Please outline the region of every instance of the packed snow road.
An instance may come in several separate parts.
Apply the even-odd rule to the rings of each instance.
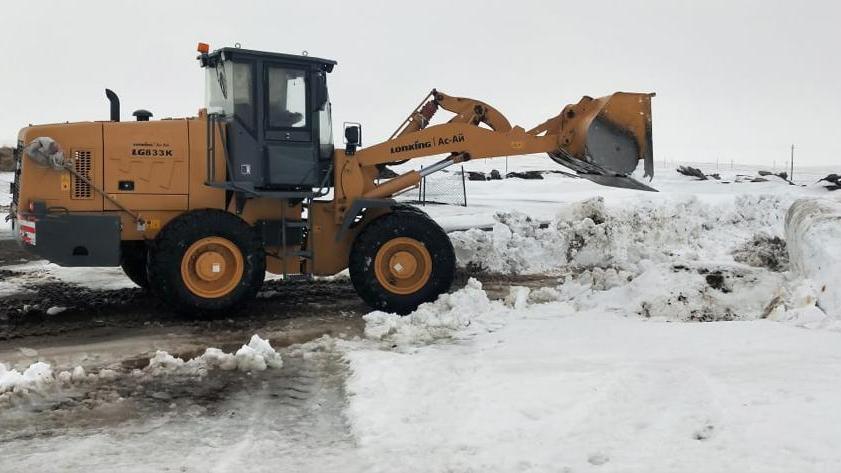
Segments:
[[[841,471],[841,415],[836,408],[841,380],[841,315],[836,310],[838,261],[827,245],[838,247],[836,225],[841,204],[819,186],[798,187],[725,175],[718,181],[698,182],[663,171],[655,182],[659,195],[607,189],[552,174],[543,181],[507,181],[471,185],[471,208],[426,207],[451,233],[461,269],[453,292],[405,317],[367,311],[343,277],[306,284],[270,281],[256,303],[226,320],[190,321],[174,317],[112,270],[65,270],[0,249],[0,336],[0,471],[552,471]]]

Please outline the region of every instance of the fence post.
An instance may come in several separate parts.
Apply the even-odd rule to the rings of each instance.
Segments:
[[[426,202],[427,182],[427,176],[423,176],[421,182],[421,202],[422,206],[425,206]]]
[[[422,177],[418,187],[418,202],[420,205],[424,205],[423,196],[423,186],[424,188],[425,177]],[[420,168],[421,172],[423,169],[423,165],[421,165]]]
[[[466,187],[465,176],[463,165],[461,167],[461,173],[463,192],[463,198],[464,206],[467,207]]]

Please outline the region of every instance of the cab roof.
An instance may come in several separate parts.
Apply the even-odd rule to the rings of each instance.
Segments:
[[[225,59],[258,60],[271,60],[283,62],[301,63],[310,65],[327,72],[332,72],[333,67],[338,63],[334,60],[318,58],[317,57],[270,52],[228,47],[224,47],[213,51],[206,55],[208,61],[211,65],[222,59],[223,54]]]

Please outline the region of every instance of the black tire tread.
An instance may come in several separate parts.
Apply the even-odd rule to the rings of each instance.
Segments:
[[[171,221],[159,232],[150,251],[147,261],[147,269],[152,292],[179,312],[196,316],[217,316],[238,308],[241,303],[253,299],[262,285],[265,276],[266,264],[262,242],[256,231],[240,218],[228,212],[215,209],[204,209],[182,214]],[[180,273],[181,258],[188,247],[196,241],[209,236],[218,236],[226,238],[238,246],[243,255],[245,267],[245,273],[239,285],[228,295],[212,299],[202,298],[191,293],[182,280]]]
[[[366,225],[354,241],[349,258],[349,271],[353,285],[360,297],[372,308],[404,315],[416,309],[418,305],[435,300],[441,294],[449,291],[455,276],[455,254],[450,240],[445,231],[423,211],[413,206],[404,204],[396,204],[391,208],[392,212],[378,217]],[[431,253],[433,264],[432,274],[428,283],[416,293],[405,295],[399,295],[388,292],[377,280],[372,266],[375,255],[381,246],[389,240],[400,236],[407,236],[422,242]]]
[[[144,241],[124,241],[121,246],[121,267],[126,276],[135,284],[144,289],[149,289],[149,281],[147,275],[147,249]]]

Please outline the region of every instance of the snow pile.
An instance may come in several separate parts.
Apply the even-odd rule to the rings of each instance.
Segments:
[[[779,234],[782,230],[782,223],[787,203],[782,196],[764,195],[742,195],[730,202],[715,204],[703,202],[694,196],[671,200],[640,200],[615,208],[606,208],[602,196],[566,205],[547,226],[519,212],[499,212],[494,216],[496,221],[491,232],[474,229],[450,234],[459,265],[499,273],[529,274],[554,272],[571,268],[613,267],[638,272],[640,261],[666,262],[677,256],[696,259],[721,252],[723,245],[729,250],[734,241],[746,240],[759,231]]]
[[[377,311],[372,312],[362,317],[365,322],[364,336],[368,339],[387,343],[389,347],[402,350],[408,347],[426,345],[442,340],[466,340],[480,334],[492,333],[498,330],[514,318],[522,317],[525,310],[537,304],[555,303],[556,314],[566,316],[574,312],[573,306],[558,300],[563,298],[559,291],[548,287],[535,290],[520,286],[509,287],[509,293],[502,301],[490,300],[480,281],[470,277],[465,287],[448,294],[442,294],[436,301],[423,304],[413,312],[405,316]]]
[[[841,319],[841,244],[841,202],[827,199],[802,199],[795,202],[790,208],[786,217],[785,228],[792,269],[817,284],[817,304],[825,313]]]
[[[22,373],[14,369],[10,369],[4,364],[0,362],[0,395],[9,392],[39,390],[54,381],[52,369],[49,364],[42,362],[36,362],[25,369]]]
[[[164,351],[157,351],[150,359],[144,370],[135,370],[134,375],[151,375],[172,374],[204,376],[211,369],[250,371],[262,371],[268,368],[279,368],[283,366],[281,355],[265,340],[255,334],[246,345],[242,346],[236,353],[227,353],[217,348],[207,348],[203,354],[197,357],[187,360],[176,357]],[[0,400],[7,394],[37,392],[43,392],[57,382],[63,385],[92,380],[101,380],[108,381],[116,379],[121,376],[120,372],[110,369],[101,369],[96,373],[87,373],[83,367],[77,366],[71,370],[54,373],[53,368],[47,363],[39,361],[32,364],[21,372],[15,369],[10,369],[4,364],[0,362]]]
[[[702,264],[685,261],[681,264],[654,264],[649,262],[638,276],[623,270],[595,268],[568,275],[556,289],[558,300],[570,302],[578,310],[606,310],[627,316],[635,314],[646,318],[692,322],[701,322],[725,320],[749,320],[761,318],[765,315],[767,307],[774,297],[783,293],[786,280],[783,274],[760,269],[725,263]]]
[[[268,341],[261,338],[255,333],[247,345],[243,345],[235,354],[238,369],[242,371],[262,371],[268,368],[281,368],[283,364],[280,354],[275,351]]]
[[[168,353],[169,352],[159,350],[155,354],[149,361],[147,368],[148,371],[169,370],[179,368],[184,366],[185,362],[183,359],[177,358]]]
[[[276,352],[269,342],[254,334],[249,342],[232,354],[224,352],[217,348],[207,348],[203,354],[197,357],[187,360],[176,357],[164,351],[158,351],[149,361],[146,372],[153,374],[171,373],[205,375],[207,371],[212,369],[250,371],[262,371],[268,368],[282,368],[283,362],[280,354]]]
[[[364,333],[366,337],[370,339],[387,341],[398,346],[429,343],[439,339],[468,335],[477,332],[494,330],[502,323],[509,310],[506,306],[497,301],[491,301],[478,280],[470,278],[464,288],[449,294],[442,294],[436,301],[423,304],[413,312],[405,316],[379,311],[371,312],[363,317],[366,323]]]
[[[646,318],[685,321],[747,320],[765,317],[773,298],[786,295],[788,259],[784,240],[780,238],[789,198],[775,195],[741,195],[706,202],[690,195],[668,200],[635,200],[616,207],[606,207],[601,196],[564,206],[547,226],[519,213],[499,213],[492,231],[470,230],[451,234],[460,265],[492,272],[556,274],[564,277],[553,293],[543,292],[526,298],[542,301],[560,300],[571,303],[577,310],[606,309],[626,316],[636,314]],[[512,294],[507,302],[517,307],[515,298]]]
[[[66,385],[82,382],[91,379],[112,379],[116,377],[116,371],[104,369],[95,374],[87,374],[82,366],[77,366],[69,371],[62,371],[55,373],[52,366],[45,362],[39,361],[33,363],[26,368],[22,372],[16,369],[10,369],[4,363],[0,363],[0,402],[8,402],[12,396],[46,392],[57,384]]]
[[[80,382],[87,379],[87,375],[83,367],[77,366],[71,371],[61,371],[56,377],[57,380],[63,384],[70,384],[76,382]]]

